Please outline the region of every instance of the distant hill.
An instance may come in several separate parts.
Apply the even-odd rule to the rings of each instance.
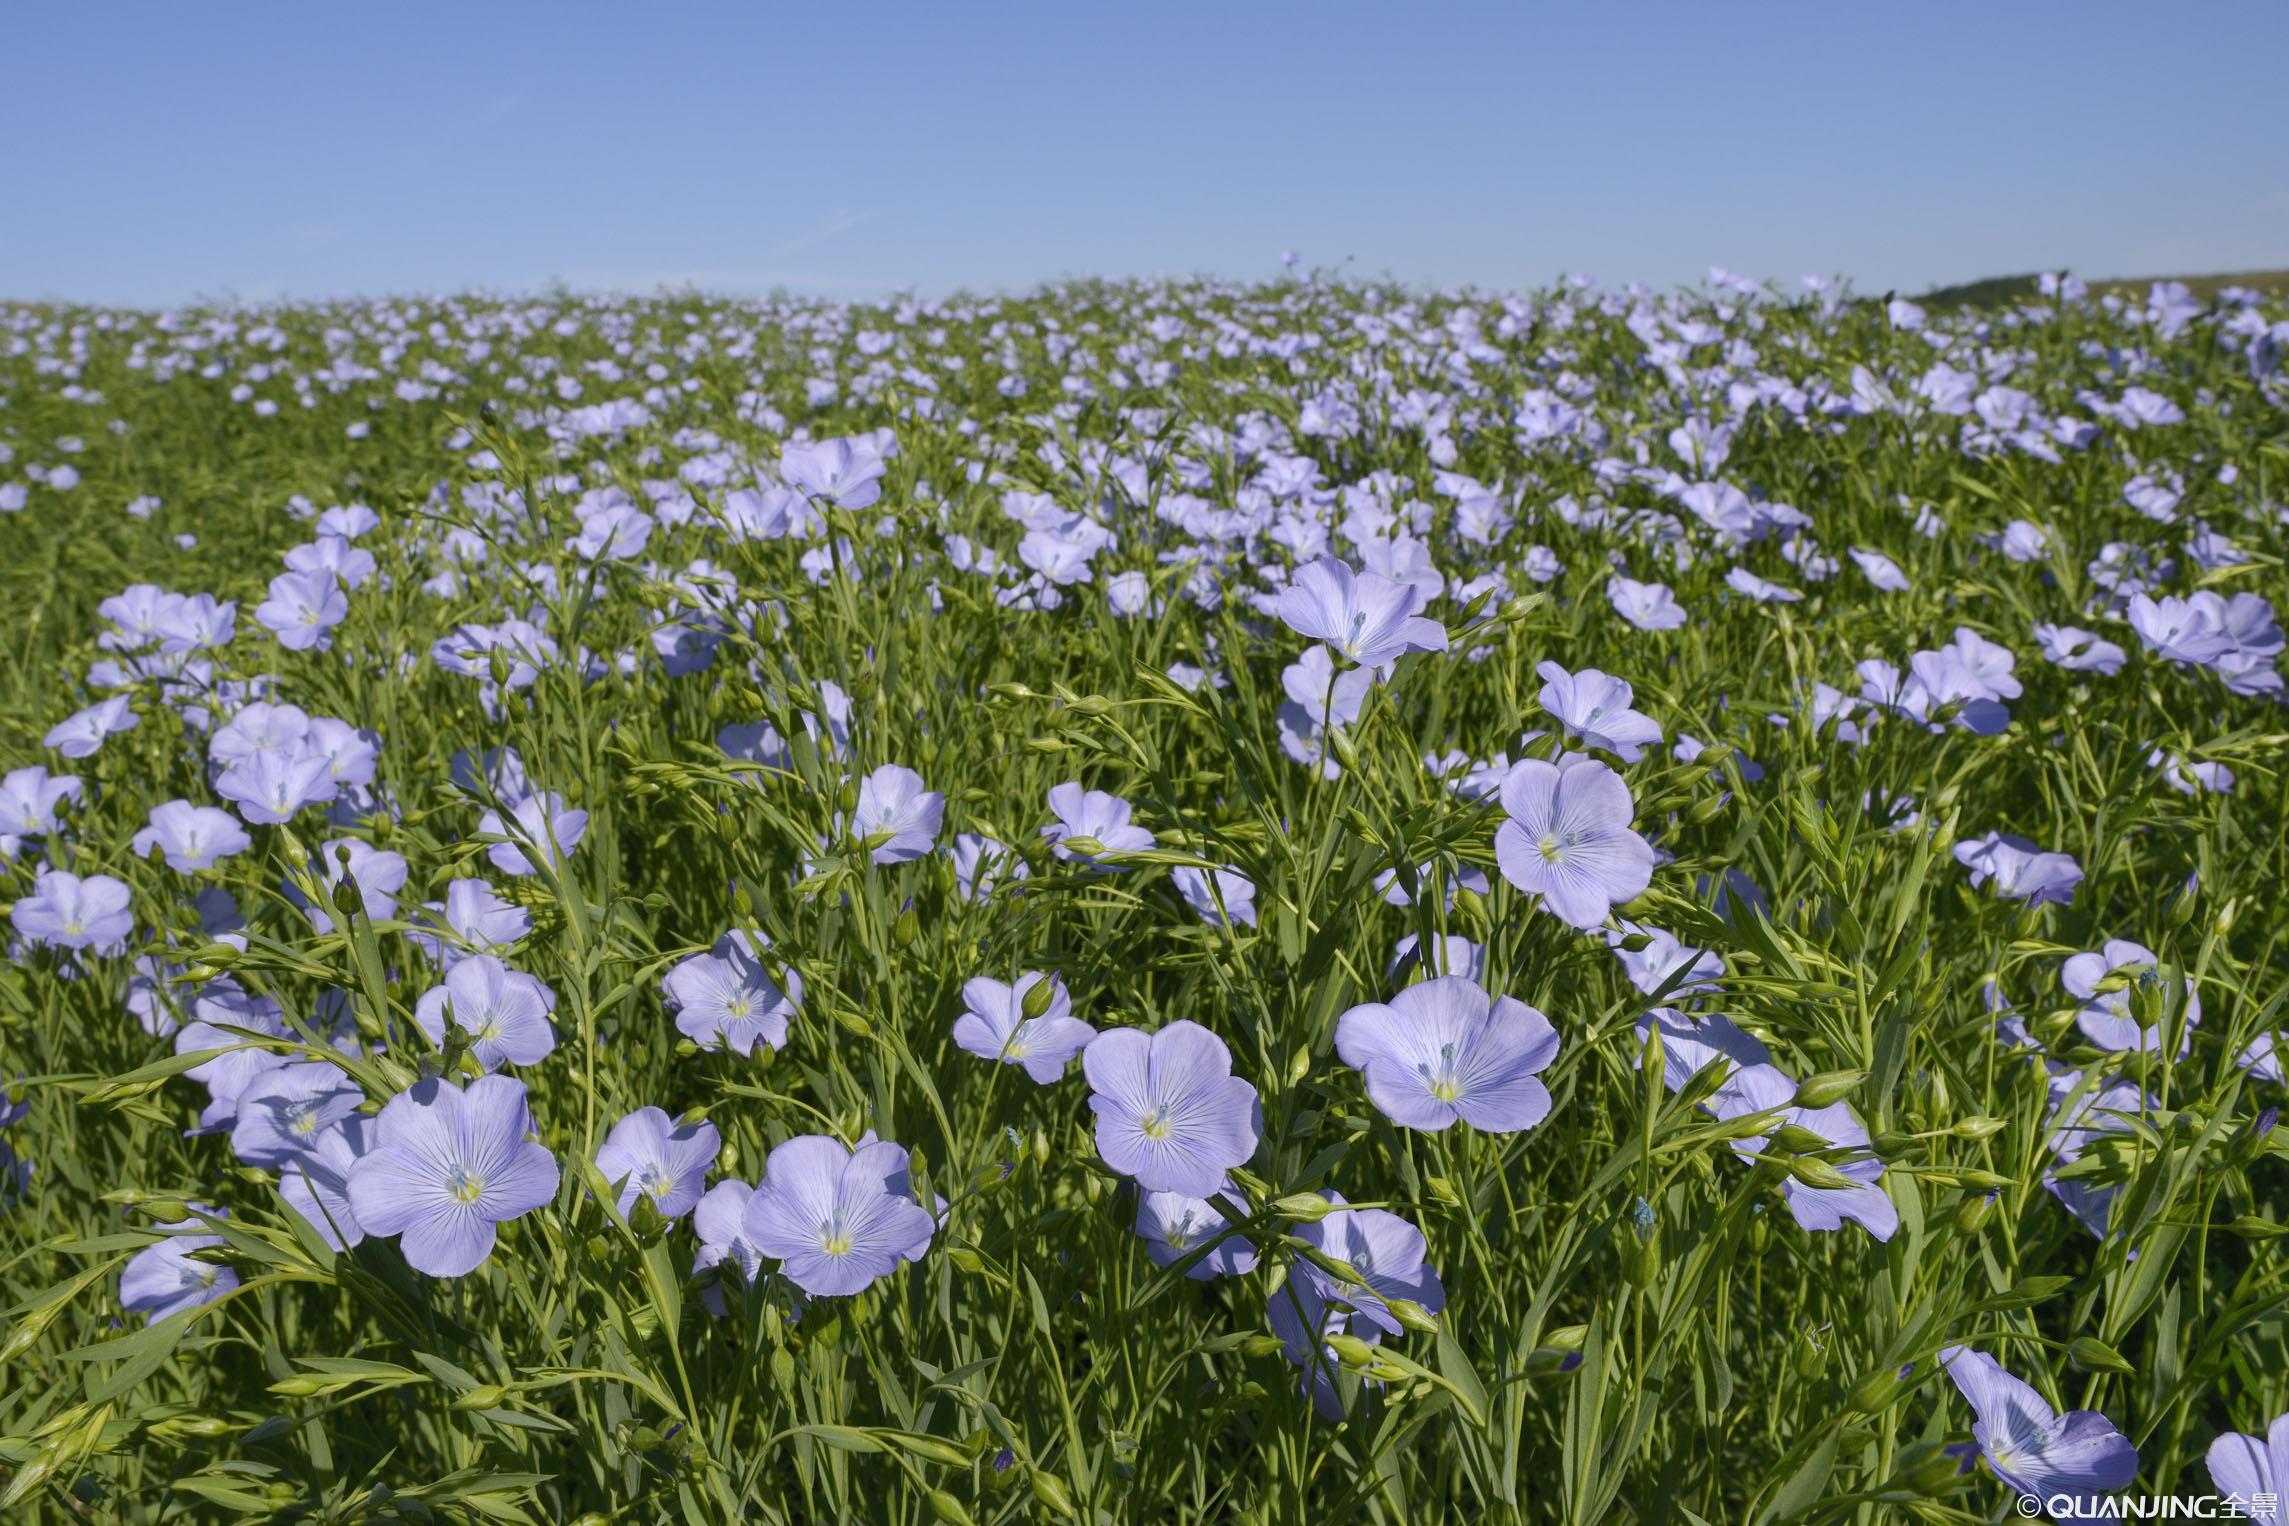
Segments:
[[[2280,269],[2204,275],[2092,279],[2086,281],[2093,296],[2108,293],[2143,296],[2154,280],[2182,280],[2195,296],[2207,299],[2229,285],[2279,293],[2289,290],[2289,270]],[[1948,308],[1995,308],[2038,295],[2036,274],[1992,278],[1935,289],[1915,299],[1926,306]]]

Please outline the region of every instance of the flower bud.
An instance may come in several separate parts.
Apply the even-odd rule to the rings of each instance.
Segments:
[[[2093,1337],[2085,1336],[2071,1341],[2067,1349],[2068,1358],[2077,1368],[2086,1372],[2103,1372],[2135,1376],[2135,1370],[2115,1349]]]
[[[1899,1394],[1903,1387],[1896,1368],[1880,1366],[1864,1374],[1845,1394],[1844,1403],[1847,1408],[1860,1414],[1873,1415],[1888,1407]]]
[[[1021,1008],[1024,1019],[1038,1019],[1046,1013],[1054,1001],[1059,983],[1055,976],[1045,975],[1028,987],[1022,999]]]
[[[1972,1140],[1988,1138],[2000,1132],[2008,1126],[2008,1120],[1988,1115],[1975,1115],[1958,1120],[1949,1130],[1955,1137]]]
[[[1334,1211],[1335,1205],[1326,1197],[1317,1193],[1298,1193],[1279,1197],[1269,1206],[1276,1213],[1295,1222],[1316,1223]]]
[[[1929,1497],[1946,1493],[1965,1475],[1964,1461],[1939,1450],[1899,1470],[1889,1487],[1907,1490],[1919,1495]]]
[[[1436,1333],[1440,1327],[1438,1318],[1417,1302],[1402,1298],[1386,1299],[1386,1306],[1403,1328],[1419,1333]]]
[[[1997,1196],[1991,1192],[1966,1196],[1957,1206],[1953,1215],[1953,1225],[1958,1234],[1973,1235],[1979,1233],[1993,1220],[1996,1210]]]
[[[451,1402],[449,1407],[454,1410],[464,1412],[476,1411],[496,1407],[507,1397],[507,1390],[499,1384],[484,1384],[457,1395]]]
[[[1808,1078],[1799,1085],[1794,1098],[1795,1105],[1810,1109],[1825,1108],[1845,1099],[1866,1079],[1866,1072],[1861,1070],[1840,1070],[1818,1073]]]
[[[1835,1166],[1814,1156],[1800,1155],[1791,1158],[1787,1164],[1788,1173],[1800,1184],[1814,1190],[1848,1190],[1858,1185]]]
[[[1345,1333],[1339,1333],[1325,1337],[1325,1344],[1344,1366],[1363,1369],[1376,1359],[1375,1349],[1361,1338]]]
[[[1825,1137],[1810,1129],[1794,1123],[1785,1123],[1771,1133],[1768,1149],[1790,1156],[1814,1153],[1831,1148],[1831,1142]]]

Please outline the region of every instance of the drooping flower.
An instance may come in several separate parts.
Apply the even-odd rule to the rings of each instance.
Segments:
[[[1335,652],[1361,667],[1380,667],[1407,653],[1447,650],[1448,634],[1437,622],[1417,614],[1424,601],[1420,586],[1369,573],[1357,573],[1334,557],[1322,557],[1299,570],[1278,598],[1278,616],[1301,635],[1327,643]]]
[[[2138,1471],[2137,1451],[2103,1414],[2083,1409],[2059,1415],[2032,1387],[2004,1370],[1992,1356],[1961,1345],[1941,1349],[1939,1357],[1948,1374],[1974,1410],[1973,1437],[1996,1477],[2023,1496],[2045,1501],[2064,1493],[2082,1506],[2093,1508],[2101,1495],[2127,1486]],[[2076,1512],[2078,1518],[2092,1513],[2085,1507]]]
[[[422,994],[414,1008],[414,1020],[434,1045],[444,1046],[447,1020],[470,1035],[469,1052],[486,1071],[495,1071],[508,1064],[534,1066],[554,1050],[557,1037],[551,1020],[556,994],[535,976],[509,968],[492,954],[477,954],[461,959],[447,971],[441,984]]]
[[[1201,1025],[1181,1018],[1150,1034],[1132,1027],[1101,1032],[1083,1053],[1099,1154],[1112,1169],[1135,1179],[1141,1188],[1204,1198],[1224,1189],[1229,1170],[1246,1162],[1255,1152],[1260,1132],[1260,1106],[1254,1085],[1231,1075],[1231,1054],[1222,1040]]]
[[[706,1175],[721,1150],[720,1130],[709,1120],[689,1123],[672,1120],[661,1107],[646,1106],[619,1119],[598,1149],[594,1164],[606,1182],[620,1184],[616,1207],[624,1217],[632,1211],[639,1196],[650,1199],[661,1218],[673,1222],[698,1206]]]
[[[1540,1012],[1510,997],[1493,998],[1473,980],[1450,974],[1411,985],[1387,1002],[1354,1006],[1339,1018],[1335,1041],[1338,1055],[1364,1077],[1369,1096],[1386,1116],[1405,1127],[1437,1132],[1460,1120],[1483,1132],[1512,1132],[1533,1127],[1547,1116],[1552,1099],[1536,1074],[1550,1063],[1560,1046],[1557,1032]]]
[[[1531,758],[1514,766],[1504,780],[1499,795],[1509,819],[1497,830],[1494,848],[1503,877],[1520,890],[1541,897],[1545,906],[1570,926],[1588,930],[1603,922],[1614,905],[1626,902],[1647,890],[1655,860],[1651,847],[1631,827],[1635,808],[1626,784],[1609,766],[1585,756],[1570,754],[1554,764]]]
[[[1061,978],[1035,970],[1021,974],[1013,985],[986,977],[972,978],[961,989],[966,1010],[954,1021],[953,1036],[958,1048],[982,1058],[1022,1066],[1031,1080],[1044,1085],[1060,1080],[1071,1057],[1083,1050],[1097,1034],[1090,1024],[1071,1015],[1071,998]],[[1027,1016],[1034,990],[1046,981],[1049,988],[1035,1015]]]
[[[920,1261],[937,1229],[932,1214],[913,1198],[907,1150],[868,1133],[854,1149],[827,1135],[797,1136],[770,1151],[763,1179],[746,1205],[742,1221],[746,1240],[760,1253],[780,1261],[782,1274],[812,1297],[855,1294],[894,1271],[901,1262]]]
[[[559,1165],[547,1148],[530,1138],[534,1131],[523,1082],[492,1074],[471,1082],[465,1090],[437,1077],[419,1082],[384,1105],[376,1121],[376,1143],[349,1171],[350,1205],[367,1234],[398,1237],[407,1264],[434,1277],[458,1277],[482,1265],[495,1247],[498,1225],[540,1208],[554,1196],[559,1183]]]

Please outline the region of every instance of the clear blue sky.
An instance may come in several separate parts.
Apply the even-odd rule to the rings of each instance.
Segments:
[[[2289,266],[2289,132],[2281,112],[2289,1],[1652,4],[1156,4],[724,5],[635,0],[613,5],[14,1],[0,64],[0,296],[121,302],[533,287],[797,289],[844,297],[1026,286],[1069,273],[1268,275],[1286,248],[1313,264],[1425,283],[1532,284],[1578,268],[1610,281],[1693,282],[1714,262],[1761,277],[1839,270],[1873,291],[2061,265],[2099,276]]]

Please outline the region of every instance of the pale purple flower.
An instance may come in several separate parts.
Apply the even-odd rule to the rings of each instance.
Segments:
[[[144,1314],[152,1323],[215,1301],[234,1291],[241,1283],[235,1270],[194,1259],[192,1253],[226,1244],[220,1234],[177,1231],[145,1247],[129,1260],[121,1274],[120,1297],[126,1311]]]
[[[1541,897],[1545,906],[1569,925],[1587,930],[1603,922],[1614,905],[1633,899],[1648,887],[1655,861],[1651,847],[1631,828],[1634,806],[1627,785],[1609,766],[1583,755],[1568,755],[1556,764],[1530,759],[1513,766],[1499,794],[1508,818],[1496,832],[1495,847],[1501,874],[1517,889]]]
[[[2031,1386],[2010,1374],[1985,1353],[1961,1345],[1941,1348],[1939,1360],[1974,1411],[1973,1437],[1997,1478],[2022,1496],[2045,1502],[2061,1493],[2076,1501],[2075,1519],[2094,1514],[2100,1495],[2128,1486],[2138,1471],[2136,1448],[2100,1413],[2082,1409],[2060,1415]]]
[[[129,696],[119,695],[80,710],[51,729],[44,738],[44,744],[67,758],[76,759],[91,756],[101,748],[108,736],[133,729],[140,724],[140,717],[132,710]]]
[[[1874,549],[1856,547],[1850,549],[1849,554],[1873,587],[1882,592],[1897,592],[1909,590],[1910,582],[1906,574],[1890,556]]]
[[[788,442],[782,449],[779,471],[788,484],[812,498],[829,499],[848,511],[867,508],[879,500],[885,464],[877,448],[865,438],[846,437],[814,442]]]
[[[2217,1491],[2241,1506],[2248,1518],[2261,1519],[2252,1507],[2259,1499],[2269,1500],[2278,1515],[2284,1493],[2289,1491],[2289,1412],[2275,1418],[2263,1437],[2231,1432],[2216,1437],[2206,1455],[2207,1470]]]
[[[66,949],[91,949],[104,953],[122,946],[133,930],[129,886],[121,880],[100,874],[83,878],[63,870],[41,869],[31,894],[15,901],[11,917],[17,932],[31,943]]]
[[[752,1287],[760,1274],[763,1254],[745,1235],[745,1213],[756,1189],[742,1180],[722,1179],[699,1199],[692,1221],[698,1245],[691,1268],[694,1276],[716,1266],[724,1267],[718,1279],[736,1279],[741,1286]],[[704,1287],[701,1298],[712,1314],[720,1317],[726,1313],[727,1307],[720,1280]]]
[[[751,1056],[758,1041],[775,1051],[786,1046],[789,1020],[799,1011],[803,993],[801,975],[790,967],[783,975],[784,985],[764,966],[745,931],[734,929],[718,939],[711,952],[689,956],[670,969],[664,980],[668,1000],[676,1009],[676,1029],[704,1049],[727,1047],[743,1057]]]
[[[1736,566],[1728,571],[1726,581],[1728,587],[1757,603],[1787,603],[1800,602],[1804,596],[1800,591],[1767,580],[1742,567]]]
[[[131,849],[139,858],[159,850],[170,868],[186,874],[201,871],[252,846],[250,837],[231,814],[212,806],[195,806],[185,799],[160,804],[151,811],[147,825],[131,838]]]
[[[1056,821],[1040,830],[1056,858],[1100,868],[1118,867],[1101,863],[1096,855],[1102,852],[1140,852],[1152,849],[1157,841],[1151,832],[1130,822],[1132,807],[1126,799],[1101,791],[1084,789],[1079,782],[1068,782],[1049,789],[1047,803]],[[1096,845],[1085,852],[1066,845],[1073,838],[1089,839]]]
[[[479,835],[504,839],[489,846],[487,857],[500,870],[515,877],[540,874],[532,854],[542,863],[555,864],[572,851],[584,837],[590,819],[588,811],[570,808],[564,798],[552,790],[527,797],[515,804],[506,820],[498,810],[487,809],[478,823]]]
[[[2071,905],[2084,872],[2072,854],[2042,850],[2026,838],[1991,832],[1982,838],[1956,842],[1952,855],[1969,870],[1974,889],[1993,881],[1994,893],[2003,898],[2021,900],[2033,906],[2047,904]]]
[[[2107,677],[2117,673],[2127,660],[2127,654],[2121,646],[2082,628],[2044,623],[2035,626],[2033,632],[2047,661],[2067,670],[2093,672]]]
[[[483,1263],[495,1247],[498,1225],[543,1207],[557,1192],[560,1171],[553,1155],[536,1141],[524,1084],[493,1074],[471,1082],[465,1090],[437,1077],[422,1081],[385,1103],[377,1119],[375,1145],[349,1170],[347,1197],[367,1234],[398,1237],[405,1260],[417,1270],[438,1277],[461,1277]]]
[[[2161,978],[2155,967],[2156,955],[2144,945],[2125,939],[2107,939],[2101,951],[2075,953],[2062,964],[2061,982],[2070,996],[2081,1002],[2076,1024],[2095,1047],[2111,1051],[2156,1051],[2161,1045],[2160,1027],[2143,1028],[2130,1010],[2133,989],[2157,986]],[[2185,1028],[2199,1025],[2202,1004],[2190,980],[2182,981]],[[2119,983],[2107,980],[2118,971],[2128,972]],[[2102,983],[2115,985],[2113,989],[2099,990]]]
[[[1000,885],[1024,880],[1030,876],[1030,868],[1012,849],[990,837],[976,833],[956,834],[950,846],[958,888],[965,899],[981,902],[989,898]]]
[[[474,954],[457,961],[445,975],[442,983],[421,995],[414,1008],[414,1021],[434,1045],[444,1046],[447,1020],[471,1036],[468,1051],[487,1072],[511,1064],[526,1066],[537,1064],[555,1049],[556,1035],[551,1019],[556,999],[553,990],[534,976],[509,968],[492,954]]]
[[[336,1065],[322,1061],[293,1061],[254,1076],[239,1093],[231,1138],[232,1150],[247,1164],[277,1167],[299,1152],[312,1148],[318,1136],[353,1114],[365,1099],[362,1090]]]
[[[802,1291],[815,1297],[853,1295],[896,1270],[901,1262],[920,1261],[935,1234],[936,1220],[912,1195],[907,1150],[867,1134],[853,1150],[828,1135],[792,1137],[769,1152],[763,1179],[743,1210],[744,1239],[763,1255],[779,1260],[781,1272]]]
[[[1539,695],[1540,706],[1571,736],[1591,747],[1609,751],[1625,762],[1638,762],[1645,747],[1662,740],[1660,725],[1632,708],[1633,692],[1631,684],[1590,667],[1573,674],[1556,661],[1543,661],[1535,670],[1545,681]]]
[[[348,599],[335,574],[330,571],[286,572],[270,580],[267,597],[255,610],[256,620],[276,636],[280,644],[290,650],[326,650],[331,640],[330,631],[348,617]]]
[[[208,744],[208,756],[212,763],[226,767],[265,752],[300,753],[312,722],[306,711],[294,705],[256,699],[239,708],[229,721],[215,731]]]
[[[214,786],[217,795],[237,806],[242,817],[251,824],[282,825],[310,806],[334,800],[340,792],[330,775],[328,760],[320,754],[267,748],[233,762],[217,777]]]
[[[10,771],[0,782],[0,833],[12,837],[42,837],[62,830],[57,810],[65,800],[80,801],[83,784],[77,775],[51,775],[46,768],[35,765]]]
[[[1536,1075],[1556,1057],[1559,1035],[1542,1013],[1510,997],[1494,998],[1471,979],[1449,975],[1426,980],[1401,991],[1388,1002],[1354,1006],[1339,1018],[1334,1044],[1344,1062],[1362,1073],[1369,1096],[1386,1116],[1405,1127],[1437,1132],[1460,1120],[1483,1132],[1501,1133],[1533,1128],[1547,1116],[1552,1098]]]
[[[306,1146],[281,1162],[277,1168],[281,1199],[337,1253],[363,1242],[366,1233],[348,1199],[348,1177],[357,1160],[369,1149],[374,1133],[372,1120],[352,1114],[312,1137]]]
[[[1336,1421],[1343,1413],[1333,1382],[1336,1360],[1325,1344],[1326,1336],[1347,1332],[1373,1345],[1403,1329],[1387,1300],[1406,1299],[1434,1314],[1444,1309],[1445,1293],[1437,1272],[1427,1264],[1427,1244],[1420,1230],[1397,1215],[1381,1209],[1349,1209],[1338,1193],[1326,1197],[1339,1207],[1314,1223],[1297,1223],[1293,1233],[1316,1249],[1351,1266],[1364,1280],[1358,1284],[1342,1283],[1310,1261],[1297,1257],[1284,1284],[1271,1295],[1268,1313],[1273,1334],[1281,1340],[1285,1356],[1304,1370],[1306,1387],[1323,1417]]]
[[[1226,866],[1207,871],[1188,864],[1171,870],[1171,883],[1185,903],[1207,923],[1215,926],[1244,925],[1252,927],[1257,925],[1254,884],[1233,867]]]
[[[1607,591],[1610,604],[1628,623],[1640,630],[1663,631],[1683,626],[1687,618],[1686,611],[1677,603],[1671,590],[1664,584],[1640,582],[1623,576],[1615,576],[1609,581]]]
[[[1791,1177],[1783,1181],[1783,1197],[1800,1227],[1815,1231],[1838,1231],[1846,1220],[1857,1223],[1878,1241],[1888,1241],[1899,1227],[1898,1209],[1878,1183],[1885,1166],[1870,1153],[1870,1137],[1862,1121],[1842,1101],[1816,1109],[1793,1104],[1798,1084],[1771,1064],[1751,1064],[1738,1067],[1710,1099],[1709,1110],[1722,1121],[1770,1111],[1772,1130],[1791,1124],[1821,1138],[1831,1150],[1849,1152],[1833,1165],[1853,1185],[1841,1188],[1812,1187]],[[1768,1144],[1767,1134],[1737,1140],[1732,1147],[1744,1160],[1754,1160]]]
[[[1139,1192],[1135,1225],[1136,1233],[1145,1240],[1147,1254],[1156,1266],[1168,1267],[1199,1246],[1215,1240],[1214,1247],[1186,1270],[1187,1278],[1204,1281],[1220,1276],[1243,1276],[1258,1264],[1257,1248],[1239,1234],[1227,1234],[1231,1221],[1209,1200],[1174,1192]],[[1229,1194],[1223,1198],[1238,1219],[1246,1217],[1246,1204]]]
[[[1624,920],[1607,939],[1633,986],[1645,995],[1677,1000],[1715,992],[1727,969],[1723,958],[1715,953],[1685,944],[1666,931]],[[1646,939],[1644,947],[1633,951],[1624,945],[1629,938]]]
[[[877,865],[891,865],[923,857],[931,851],[943,818],[944,796],[927,789],[920,773],[894,764],[875,769],[861,782],[849,834],[863,846],[871,844],[871,862]]]
[[[2141,592],[2131,597],[2127,610],[2128,621],[2148,651],[2165,660],[2188,665],[2208,665],[2235,648],[2234,640],[2222,627],[2211,609],[2198,601],[2169,596],[2157,599]]]
[[[1298,570],[1278,599],[1278,616],[1301,635],[1325,642],[1338,654],[1362,667],[1380,667],[1409,652],[1446,651],[1449,637],[1442,625],[1417,613],[1424,603],[1422,587],[1371,573],[1357,573],[1334,557],[1323,557]]]
[[[978,1057],[1021,1066],[1035,1083],[1046,1085],[1061,1079],[1068,1062],[1097,1036],[1094,1027],[1072,1015],[1070,996],[1061,978],[1036,971],[1021,973],[1014,985],[985,977],[970,978],[961,989],[965,1010],[953,1023],[952,1037],[959,1048]],[[1024,1015],[1030,992],[1048,981],[1047,1003],[1035,1017]]]
[[[1225,1189],[1228,1170],[1247,1162],[1258,1145],[1261,1112],[1255,1087],[1231,1074],[1231,1054],[1222,1040],[1199,1024],[1179,1019],[1150,1034],[1132,1027],[1100,1033],[1083,1054],[1100,1157],[1114,1170],[1134,1178],[1142,1189],[1206,1197]]]
[[[444,902],[425,903],[419,926],[407,930],[407,940],[446,970],[475,953],[505,953],[531,932],[530,912],[500,897],[485,880],[460,877],[449,884]]]
[[[362,913],[371,921],[388,921],[396,916],[396,897],[408,878],[409,868],[403,856],[393,851],[377,849],[360,839],[338,839],[325,842],[307,862],[323,893],[316,898],[307,897],[299,885],[289,879],[285,887],[287,898],[303,910],[315,929],[322,934],[335,931],[331,892],[346,880],[357,890]]]
[[[597,1151],[595,1165],[605,1182],[619,1184],[616,1208],[624,1218],[632,1211],[639,1196],[649,1199],[662,1219],[672,1222],[697,1207],[706,1175],[721,1150],[720,1132],[713,1122],[674,1122],[660,1107],[646,1106],[619,1119]]]

